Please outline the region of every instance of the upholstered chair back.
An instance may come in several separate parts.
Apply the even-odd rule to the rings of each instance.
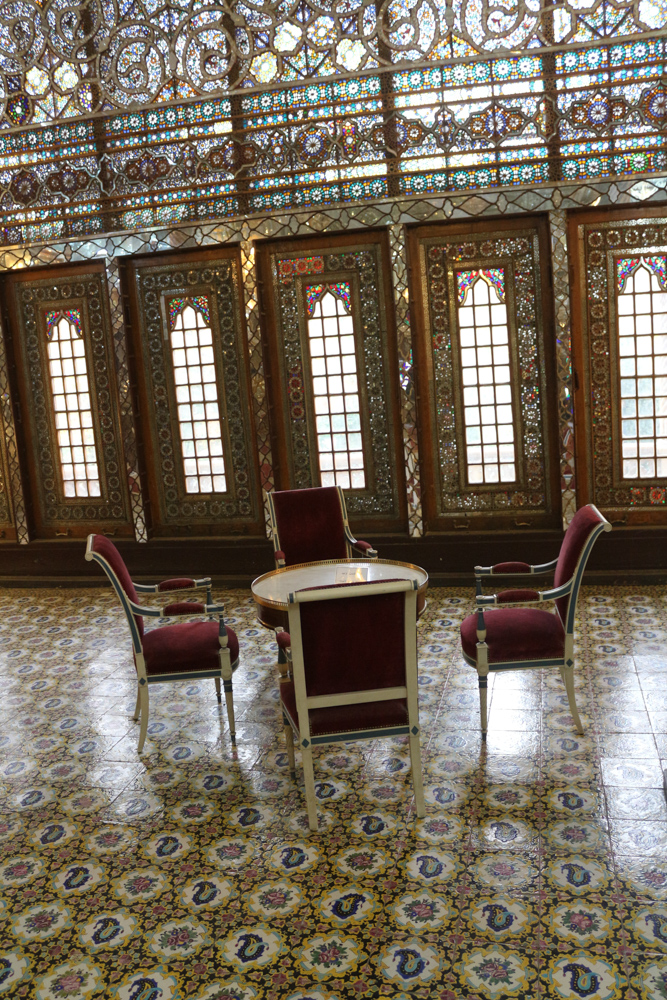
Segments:
[[[577,511],[568,527],[562,543],[554,578],[554,589],[567,582],[574,574],[580,559],[584,554],[584,559],[570,594],[556,600],[557,611],[567,632],[572,632],[574,627],[574,617],[578,595],[584,568],[591,548],[587,544],[593,534],[604,522],[596,508],[588,504]]]
[[[335,487],[329,487],[272,492],[272,497],[281,551],[285,554],[286,566],[329,559],[344,559],[348,556],[339,490]]]

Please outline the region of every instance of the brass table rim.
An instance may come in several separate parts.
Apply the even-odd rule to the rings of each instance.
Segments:
[[[415,564],[389,559],[365,559],[361,558],[321,560],[277,568],[259,576],[251,583],[251,590],[255,603],[261,606],[281,610],[288,610],[289,606],[288,602],[274,601],[257,596],[254,589],[256,584],[268,577],[273,577],[294,570],[312,566],[340,565],[362,563],[369,565],[388,565],[399,566],[414,570],[425,575],[426,579],[418,589],[418,593],[428,586],[429,579],[427,571]]]

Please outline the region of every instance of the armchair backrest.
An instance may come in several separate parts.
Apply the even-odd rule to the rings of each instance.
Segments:
[[[416,698],[416,590],[413,581],[394,580],[375,583],[337,585],[300,591],[290,596],[289,615],[297,706],[300,694],[310,698],[335,695],[407,686],[414,680]],[[306,688],[299,692],[302,683]]]
[[[97,534],[88,535],[86,554],[86,560],[97,562],[105,572],[116,592],[127,617],[136,651],[140,649],[144,630],[142,616],[133,615],[127,600],[138,603],[137,593],[124,561],[115,545],[105,536]]]
[[[343,495],[339,486],[282,491],[275,491],[268,494],[271,517],[274,549],[284,552],[286,566],[322,560],[348,558],[345,529],[346,514]]]
[[[568,527],[563,540],[554,576],[554,587],[560,587],[573,577],[573,585],[570,594],[556,600],[556,607],[566,632],[572,633],[574,629],[574,620],[578,595],[586,564],[594,543],[601,532],[611,530],[611,525],[591,503],[579,509],[574,516]]]

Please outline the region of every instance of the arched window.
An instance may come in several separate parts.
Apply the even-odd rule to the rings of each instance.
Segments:
[[[319,283],[306,286],[308,325],[308,341],[312,375],[321,486],[338,485],[345,489],[365,489],[366,481],[356,351],[351,303],[351,287],[349,281],[332,284]]]
[[[665,288],[667,273],[667,257],[659,256],[625,258],[617,261],[618,309],[618,338],[621,416],[622,479],[647,479],[667,477],[667,292]]]
[[[516,482],[515,434],[509,349],[508,317],[505,296],[505,274],[503,268],[457,271],[458,315],[463,392],[467,479],[469,484],[507,483]]]
[[[84,342],[82,336],[81,313],[77,308],[46,313],[46,330],[50,380],[64,497],[99,497],[101,492],[91,404],[91,396]]]
[[[191,298],[183,296],[169,300],[169,323],[173,370],[186,492],[190,494],[225,493],[227,489],[212,333],[210,322],[208,296],[201,295]]]

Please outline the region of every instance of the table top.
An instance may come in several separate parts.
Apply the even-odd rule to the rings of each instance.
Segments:
[[[340,559],[301,564],[276,569],[255,579],[251,586],[253,597],[259,605],[275,608],[287,609],[289,594],[308,587],[325,586],[343,582],[369,582],[393,579],[417,580],[420,592],[425,591],[428,584],[428,574],[424,569],[412,564],[389,560]]]

